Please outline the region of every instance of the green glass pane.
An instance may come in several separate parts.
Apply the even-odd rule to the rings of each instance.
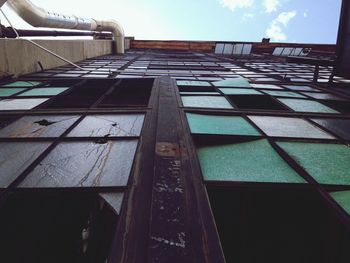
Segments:
[[[293,92],[276,91],[263,91],[266,93],[272,96],[277,96],[288,97],[301,98],[305,98],[307,97],[300,94]]]
[[[201,81],[177,81],[177,85],[180,86],[211,86],[209,82]]]
[[[338,192],[334,192],[330,194],[339,205],[350,215],[350,191],[342,191]]]
[[[4,85],[2,86],[4,87],[31,87],[36,86],[42,84],[41,82],[33,81],[19,81],[11,83]]]
[[[17,93],[25,90],[25,88],[1,88],[0,91],[0,96],[3,96],[4,97],[13,95]]]
[[[181,95],[220,95],[220,93],[218,92],[180,92]]]
[[[278,144],[314,178],[317,182],[324,184],[329,184],[350,185],[350,148],[344,145],[336,144],[307,143],[287,142],[279,142]]]
[[[211,108],[218,108],[233,109],[233,107],[226,99],[226,98],[218,96],[182,96],[182,101],[184,106],[187,107]]]
[[[256,90],[252,89],[248,89],[230,88],[220,88],[220,91],[227,95],[263,95],[262,93]]]
[[[206,115],[187,113],[186,115],[188,120],[191,131],[194,134],[208,134],[231,135],[245,135],[258,136],[261,134],[257,130],[248,123],[244,118],[237,116],[220,116]]]
[[[277,100],[279,100],[293,110],[299,112],[309,112],[328,113],[339,113],[339,112],[316,101],[309,100],[293,99],[283,99],[281,98]]]
[[[59,94],[63,92],[69,88],[35,88],[37,89],[32,89],[23,93],[17,96],[19,96],[54,96]]]
[[[276,89],[281,90],[284,89],[276,85],[270,84],[252,84],[250,85],[254,88],[270,89]]]
[[[305,183],[305,180],[302,178],[276,153],[266,139],[261,140],[227,145],[201,147],[197,150],[202,171],[205,180],[210,181],[224,181],[247,182],[285,183]]]
[[[250,88],[251,86],[248,80],[242,77],[236,77],[238,78],[233,78],[227,79],[220,81],[213,82],[213,85],[217,87],[248,87]]]

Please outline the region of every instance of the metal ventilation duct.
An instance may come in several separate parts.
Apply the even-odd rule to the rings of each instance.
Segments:
[[[81,30],[98,31],[105,31],[112,32],[114,39],[116,43],[116,51],[121,54],[124,53],[124,32],[122,27],[117,21],[111,20],[97,20],[88,18],[84,18],[78,17],[74,15],[65,15],[53,12],[50,12],[42,8],[38,7],[28,0],[7,0],[8,5],[23,19],[28,23],[35,27],[58,28]],[[5,0],[0,0],[0,6],[3,1]]]

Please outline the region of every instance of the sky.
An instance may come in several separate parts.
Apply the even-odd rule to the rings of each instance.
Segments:
[[[272,42],[310,43],[335,44],[338,30],[341,0],[123,0],[101,0],[97,1],[77,0],[31,0],[35,4],[48,10],[98,19],[115,19],[121,23],[127,36],[133,36],[137,39],[168,40],[244,41],[260,41],[264,37],[271,38]],[[22,29],[32,28],[6,6],[1,7],[6,13],[15,27]],[[1,22],[6,25],[4,19],[0,14]],[[98,3],[94,5],[90,3]]]

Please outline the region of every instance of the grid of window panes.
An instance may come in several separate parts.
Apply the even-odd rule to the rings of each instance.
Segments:
[[[19,263],[21,255],[13,257],[13,248],[18,246],[18,239],[30,243],[36,235],[38,242],[43,242],[41,248],[46,252],[39,256],[34,254],[37,249],[28,252],[28,259],[32,260],[59,253],[57,260],[69,261],[74,257],[78,260],[89,258],[104,263],[113,239],[113,235],[121,209],[125,192],[130,180],[145,118],[149,110],[148,106],[154,79],[148,79],[141,82],[137,80],[117,80],[75,79],[18,80],[0,83],[0,185],[2,197],[7,200],[1,209],[3,217],[0,221],[0,228],[3,235],[0,242],[7,252],[3,259],[10,258]],[[45,231],[47,226],[47,231],[58,230],[56,249],[53,244],[44,244],[47,239]],[[24,232],[11,228],[1,229],[13,220],[15,225],[24,225]],[[80,242],[87,243],[85,251],[78,251]],[[32,211],[26,223],[23,219],[27,209]],[[100,233],[84,240],[84,235],[90,235],[96,231]],[[105,245],[103,249],[96,245],[101,242]],[[43,229],[34,233],[30,233],[34,229]],[[42,210],[37,204],[43,204]],[[41,216],[44,223],[39,223]],[[64,243],[61,238],[68,238]]]

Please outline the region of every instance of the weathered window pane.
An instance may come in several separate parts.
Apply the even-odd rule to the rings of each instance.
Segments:
[[[252,84],[250,85],[254,88],[270,89],[277,89],[279,90],[284,89],[276,85],[270,84]]]
[[[69,88],[57,87],[52,87],[48,88],[40,88],[32,89],[21,94],[18,96],[54,96],[59,94],[67,90]]]
[[[233,106],[225,99],[227,98],[216,96],[182,96],[182,101],[184,106],[187,107],[211,108],[220,108],[233,109]]]
[[[223,181],[246,182],[292,183],[304,183],[305,181],[290,167],[284,161],[274,150],[266,140],[257,140],[259,141],[246,142],[234,144],[215,146],[198,147],[198,155],[204,179],[208,181]]]
[[[269,136],[282,137],[293,137],[304,138],[327,139],[334,139],[334,137],[330,135],[318,128],[306,121],[302,119],[296,118],[278,117],[262,116],[249,116],[250,119],[261,129]]]
[[[36,107],[48,100],[47,98],[42,98],[44,99],[9,99],[1,100],[0,103],[0,110],[28,110]]]
[[[293,92],[277,91],[270,91],[264,90],[264,92],[272,96],[290,97],[299,98],[306,98],[306,97],[300,94]]]
[[[313,88],[309,86],[305,86],[289,85],[284,85],[284,87],[294,90],[299,91],[318,91],[318,90]]]
[[[309,100],[295,99],[285,99],[281,98],[277,100],[279,100],[286,105],[295,111],[300,112],[310,112],[329,113],[340,113],[335,110],[324,105],[316,101]]]
[[[177,85],[180,86],[211,86],[209,82],[201,81],[187,81],[183,80],[185,81],[177,81]]]
[[[0,96],[7,97],[13,95],[17,93],[25,90],[25,88],[1,88],[0,91]]]
[[[311,119],[322,126],[327,129],[334,133],[342,138],[347,139],[345,140],[350,140],[350,120],[348,119],[330,119],[324,118],[326,119]]]
[[[141,132],[142,124],[143,126],[144,115],[139,114],[137,115],[126,114],[124,115],[93,115],[85,117],[73,131],[67,136],[72,137],[104,137],[127,136],[139,136]]]
[[[12,143],[0,143],[0,187],[6,187],[14,181],[31,163],[35,161],[35,159],[51,144],[45,142],[35,143],[27,142],[23,143],[17,142]]]
[[[251,87],[251,86],[248,80],[242,77],[239,77],[235,78],[231,78],[219,81],[213,82],[212,84],[217,87]]]
[[[21,137],[58,137],[66,131],[78,118],[78,116],[70,116],[72,115],[62,116],[42,115],[40,116],[25,116],[4,128],[0,130],[0,137],[8,137],[12,138]]]
[[[191,133],[196,134],[209,134],[232,135],[247,135],[258,136],[261,134],[257,130],[250,125],[244,118],[237,116],[221,116],[205,115],[188,113],[186,114],[189,124],[191,131]]]
[[[263,95],[262,93],[256,90],[252,89],[248,89],[230,88],[220,88],[220,91],[227,95]]]
[[[81,142],[70,142],[60,143],[27,177],[19,187],[81,187],[126,186],[127,184],[137,146],[137,140],[131,140],[129,141],[108,141],[107,143]]]
[[[1,86],[4,87],[30,87],[37,86],[43,83],[35,81],[18,81],[16,82],[11,83]]]
[[[350,150],[348,146],[337,144],[305,143],[289,142],[279,142],[278,144],[294,159],[318,182],[324,184],[329,184],[350,185]]]

